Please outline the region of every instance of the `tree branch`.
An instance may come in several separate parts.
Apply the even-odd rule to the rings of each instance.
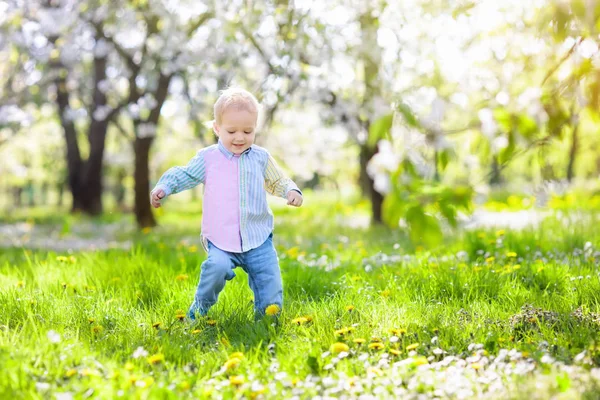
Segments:
[[[580,37],[577,42],[574,43],[570,49],[559,61],[554,67],[550,69],[542,81],[540,85],[542,87],[545,83],[556,70],[571,56],[577,46],[582,42],[584,38]]]

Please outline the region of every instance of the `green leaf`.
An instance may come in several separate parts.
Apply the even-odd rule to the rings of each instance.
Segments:
[[[435,246],[442,242],[443,237],[440,225],[437,219],[430,215],[425,213],[423,207],[419,206],[412,206],[407,212],[406,219],[410,229],[410,237],[413,242],[423,244],[430,246]]]
[[[391,134],[391,130],[393,119],[393,114],[390,113],[380,118],[375,121],[370,125],[369,130],[368,144],[371,146],[375,146],[379,140],[386,138],[391,141],[392,139]]]
[[[420,128],[420,124],[417,117],[415,115],[410,107],[404,103],[398,103],[397,107],[397,111],[402,114],[406,123],[411,127],[416,128]]]
[[[517,119],[517,127],[520,134],[526,138],[530,139],[530,138],[534,137],[539,130],[538,126],[535,120],[528,115],[524,114],[520,114]]]

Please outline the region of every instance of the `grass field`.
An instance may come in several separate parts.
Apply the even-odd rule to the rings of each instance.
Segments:
[[[594,211],[563,210],[548,217],[540,226],[520,231],[494,229],[451,232],[439,248],[422,248],[409,243],[405,233],[382,228],[368,229],[352,226],[355,218],[366,213],[367,206],[313,198],[301,210],[276,206],[276,240],[285,287],[285,306],[280,316],[254,321],[251,293],[244,272],[238,269],[207,318],[192,324],[183,318],[194,293],[204,254],[198,240],[200,218],[197,205],[168,204],[159,216],[161,227],[140,234],[124,228],[118,238],[133,243],[130,249],[72,252],[11,248],[0,249],[0,398],[315,398],[433,398],[598,398],[600,394],[600,272],[600,217]],[[110,216],[96,223],[83,218],[31,212],[26,219],[31,226],[56,230],[66,236],[79,224],[133,224],[130,216]],[[4,221],[20,221],[18,214]]]

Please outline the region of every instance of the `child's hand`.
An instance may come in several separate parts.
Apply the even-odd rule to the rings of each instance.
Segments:
[[[303,198],[301,194],[298,192],[294,190],[290,190],[287,195],[287,200],[288,200],[287,204],[292,206],[299,207],[301,206],[303,202]]]
[[[158,208],[162,206],[160,201],[165,197],[165,193],[163,189],[157,189],[159,190],[152,191],[150,196],[151,198],[151,204],[154,208]]]

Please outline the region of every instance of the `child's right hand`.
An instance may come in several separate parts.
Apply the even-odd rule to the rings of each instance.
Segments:
[[[165,197],[165,193],[163,189],[159,189],[157,190],[153,190],[150,195],[151,199],[151,204],[154,208],[158,208],[161,207],[161,200]]]

